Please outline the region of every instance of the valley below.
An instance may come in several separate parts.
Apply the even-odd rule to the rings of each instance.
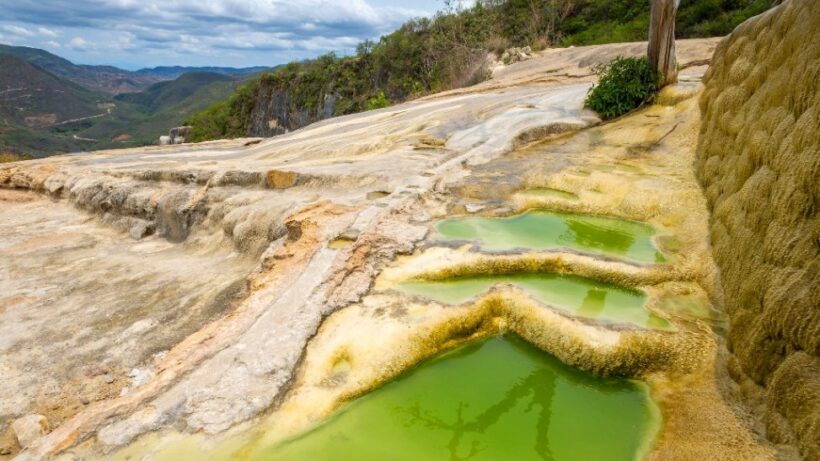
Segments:
[[[77,65],[43,50],[0,44],[0,156],[11,154],[26,158],[38,158],[63,153],[153,145],[172,128],[181,125],[186,118],[215,102],[228,97],[241,84],[266,68],[259,67],[241,69],[212,67],[197,68],[165,67],[128,71],[108,66]]]

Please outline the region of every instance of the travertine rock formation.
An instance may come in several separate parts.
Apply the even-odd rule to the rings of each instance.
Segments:
[[[191,126],[182,126],[173,128],[169,131],[169,135],[165,136],[160,136],[159,141],[159,145],[170,145],[181,144],[186,143],[188,138],[190,134]]]
[[[700,102],[703,115],[696,168],[712,211],[710,230],[715,259],[721,270],[724,302],[731,319],[729,345],[740,368],[734,372],[740,382],[749,378],[765,388],[767,434],[774,442],[797,443],[806,459],[820,459],[820,274],[820,133],[820,31],[820,1],[792,0],[743,24],[718,46],[704,81],[706,87]]]
[[[711,327],[724,328],[706,301],[715,284],[713,264],[706,245],[706,208],[690,168],[697,131],[698,113],[689,97],[698,91],[697,81],[717,40],[680,41],[683,85],[669,88],[661,103],[617,122],[592,128],[598,119],[581,109],[592,75],[587,68],[621,54],[643,54],[646,44],[620,44],[545,51],[532,59],[504,67],[488,82],[376,111],[335,118],[267,140],[249,139],[60,156],[0,167],[0,425],[0,457],[14,455],[18,461],[50,459],[60,452],[68,459],[144,459],[131,450],[160,447],[149,440],[164,436],[207,439],[203,449],[267,412],[287,423],[270,431],[276,437],[293,434],[325,416],[341,402],[391,378],[423,359],[471,337],[470,332],[515,331],[585,370],[646,377],[665,419],[650,459],[703,459],[774,460],[775,451],[752,431],[742,407],[719,391],[726,368],[718,365]],[[469,209],[488,217],[535,207],[644,220],[664,231],[663,246],[674,252],[674,263],[652,266],[627,264],[564,251],[531,256],[503,255],[496,263],[549,270],[619,281],[646,291],[648,310],[684,311],[678,332],[640,332],[631,328],[570,318],[532,301],[499,306],[498,293],[462,309],[411,300],[376,280],[387,266],[410,259],[396,257],[430,245],[425,239],[436,219]],[[53,429],[21,450],[9,423],[26,414],[43,414]],[[342,349],[350,360],[349,379],[327,387],[328,359]],[[563,189],[576,200],[526,198],[525,188]],[[584,340],[577,349],[598,360],[578,360],[561,341]],[[437,262],[457,263],[455,248]],[[212,452],[198,456],[186,447],[186,457],[217,459]],[[529,312],[548,317],[550,330]]]
[[[506,64],[529,60],[533,57],[533,53],[530,47],[526,46],[527,47],[515,47],[507,49],[503,54],[500,60]]]
[[[34,413],[47,417],[54,430],[29,446],[19,459],[42,459],[64,441],[97,433],[101,441],[118,445],[179,419],[196,431],[220,432],[267,409],[289,386],[304,348],[324,316],[365,294],[378,268],[399,252],[408,253],[427,230],[408,221],[424,217],[419,204],[440,179],[462,174],[464,162],[501,156],[537,133],[543,136],[585,128],[599,119],[581,108],[588,86],[584,81],[569,85],[512,86],[503,91],[472,88],[475,93],[436,98],[336,119],[268,140],[240,140],[65,156],[0,166],[0,452],[15,453],[20,447],[8,426],[15,418]],[[338,237],[349,240],[346,248],[328,245]],[[146,404],[137,415],[122,406]]]

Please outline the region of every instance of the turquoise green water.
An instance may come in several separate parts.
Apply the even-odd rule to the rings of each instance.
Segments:
[[[449,219],[440,222],[437,226],[438,237],[443,240],[454,241],[464,240],[478,241],[482,249],[490,251],[503,251],[521,248],[539,250],[567,247],[583,251],[608,255],[641,262],[659,263],[665,262],[665,258],[652,242],[652,238],[656,233],[655,229],[647,224],[605,217],[560,213],[538,210],[511,217],[500,218],[469,217]]]
[[[643,385],[627,380],[594,378],[569,367],[518,338],[509,336],[496,338],[466,346],[426,362],[395,380],[349,404],[316,428],[298,437],[276,445],[255,450],[243,459],[289,461],[421,461],[454,460],[495,461],[509,460],[598,461],[634,460],[647,445],[657,426],[657,414]]]
[[[399,290],[408,294],[426,297],[443,303],[460,304],[486,291],[495,283],[511,283],[525,290],[543,302],[577,315],[589,318],[603,318],[615,321],[632,323],[640,326],[654,328],[669,328],[670,324],[665,320],[644,309],[645,295],[639,291],[625,289],[579,277],[554,274],[513,274],[511,275],[464,277],[442,281],[405,281],[396,286]]]

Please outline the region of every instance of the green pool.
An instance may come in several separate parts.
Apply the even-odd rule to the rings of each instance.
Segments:
[[[612,218],[535,210],[511,217],[499,218],[473,217],[454,218],[441,221],[436,228],[437,234],[434,239],[446,241],[477,241],[483,250],[492,251],[505,251],[519,249],[542,250],[560,248],[571,248],[586,252],[602,254],[640,262],[659,263],[667,261],[651,240],[657,231],[648,224]]]
[[[465,346],[422,364],[382,387],[352,402],[320,425],[300,436],[272,446],[242,449],[240,459],[289,461],[359,461],[382,460],[398,461],[511,460],[598,461],[633,460],[639,457],[651,441],[658,424],[658,416],[644,385],[630,380],[594,378],[567,366],[516,337],[504,336]]]
[[[650,328],[670,328],[670,324],[662,318],[644,309],[646,297],[642,292],[623,288],[579,277],[546,273],[548,274],[520,274],[456,278],[444,281],[406,281],[399,284],[396,288],[404,293],[425,297],[439,302],[451,304],[460,304],[484,292],[496,283],[510,283],[523,289],[541,301],[573,314],[589,318],[602,318],[620,322],[627,322]]]

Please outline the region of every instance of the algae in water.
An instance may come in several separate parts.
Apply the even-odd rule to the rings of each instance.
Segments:
[[[534,210],[516,216],[501,218],[467,217],[444,220],[437,225],[437,231],[441,240],[458,241],[478,241],[481,248],[488,251],[506,251],[520,249],[542,250],[560,248],[571,248],[586,252],[608,255],[640,262],[655,263],[665,262],[665,258],[651,240],[656,233],[655,229],[646,224],[613,218]]]
[[[645,309],[645,296],[641,291],[627,289],[579,277],[546,273],[548,274],[519,274],[465,277],[441,281],[406,281],[399,284],[397,289],[408,294],[421,296],[448,304],[460,304],[490,289],[494,284],[509,283],[522,289],[544,303],[576,315],[588,318],[599,318],[632,323],[643,327],[666,328],[672,327],[667,321]]]
[[[582,461],[633,460],[645,450],[657,428],[657,412],[648,396],[645,386],[631,380],[594,378],[567,366],[514,336],[505,336],[467,345],[423,364],[373,392],[358,399],[309,432],[276,445],[255,450],[247,459],[254,461],[269,460],[304,460],[351,461],[388,459],[398,461],[446,459],[455,460],[529,460]]]

